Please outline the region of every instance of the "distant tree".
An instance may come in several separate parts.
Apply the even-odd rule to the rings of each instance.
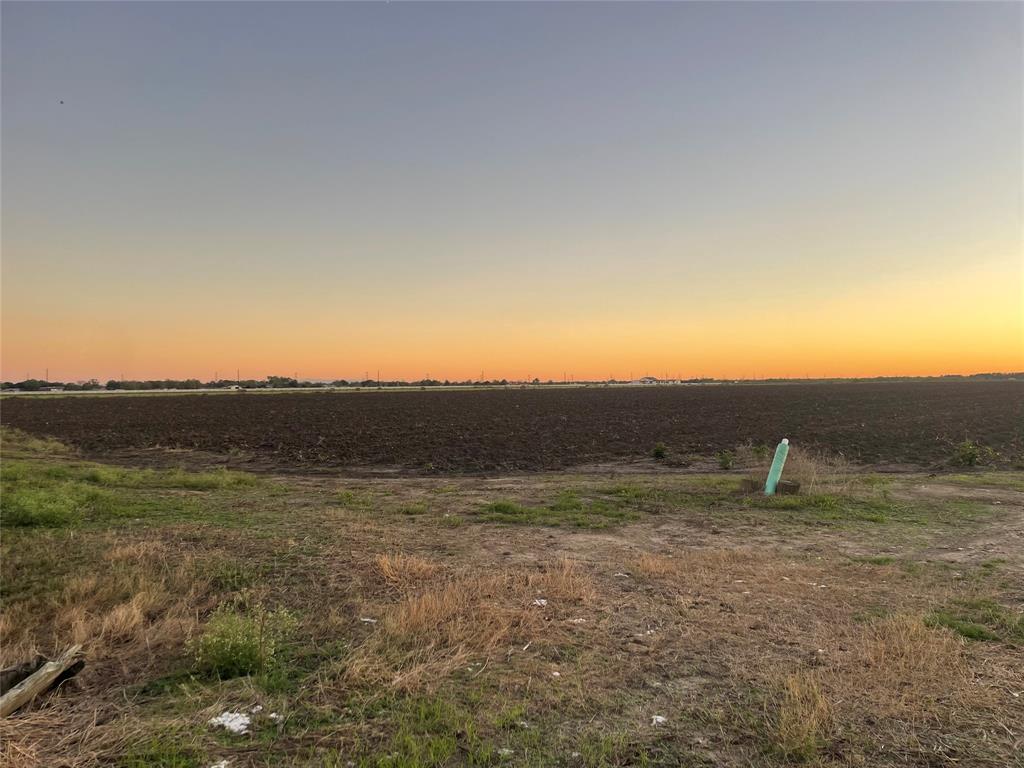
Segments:
[[[12,387],[25,391],[38,391],[49,385],[49,382],[36,379],[28,379],[14,383]]]
[[[298,381],[294,378],[279,376],[267,376],[267,386],[271,388],[293,388],[298,386]]]

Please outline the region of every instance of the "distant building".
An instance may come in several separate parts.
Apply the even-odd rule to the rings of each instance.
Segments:
[[[660,383],[658,377],[649,376],[643,376],[635,383],[647,385],[652,385]]]

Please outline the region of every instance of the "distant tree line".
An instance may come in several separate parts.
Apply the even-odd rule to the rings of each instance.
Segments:
[[[82,382],[65,382],[30,379],[16,382],[0,381],[0,390],[15,390],[33,392],[53,390],[74,391],[121,391],[227,389],[271,389],[366,388],[388,388],[472,386],[480,387],[535,386],[557,386],[566,383],[549,379],[545,381],[535,378],[529,381],[510,381],[506,379],[474,380],[442,380],[427,378],[416,380],[386,380],[366,379],[362,380],[304,381],[285,376],[269,376],[264,379],[231,380],[223,379],[203,382],[198,379],[120,380],[111,379],[104,384],[95,379]],[[679,383],[755,383],[760,384],[814,382],[865,382],[1003,380],[1024,378],[1024,372],[984,373],[968,375],[948,375],[932,377],[872,377],[868,378],[762,379],[752,382],[743,380],[702,378],[684,379]],[[630,381],[613,380],[603,381],[574,381],[576,385],[626,384]]]

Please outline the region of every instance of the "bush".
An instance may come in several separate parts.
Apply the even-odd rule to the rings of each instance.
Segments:
[[[736,456],[732,451],[724,450],[716,454],[718,461],[719,467],[724,470],[732,469],[735,464]]]
[[[652,451],[652,457],[658,460],[663,460],[667,457],[668,451],[667,446],[663,443],[658,442],[655,446]]]
[[[282,644],[294,630],[296,622],[291,614],[283,610],[269,612],[260,605],[248,615],[221,607],[211,616],[201,635],[189,641],[189,649],[193,654],[197,671],[202,674],[223,679],[267,672],[279,661],[279,652]]]
[[[956,446],[951,460],[953,464],[960,466],[975,466],[990,463],[995,460],[997,456],[996,452],[991,448],[968,439]]]

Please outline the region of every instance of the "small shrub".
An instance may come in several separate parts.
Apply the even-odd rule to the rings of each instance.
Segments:
[[[211,616],[202,633],[189,642],[189,649],[193,654],[197,671],[202,674],[223,679],[261,673],[270,670],[277,661],[281,645],[293,631],[296,623],[291,614],[283,610],[269,612],[262,607],[257,607],[248,616],[229,609],[220,608]]]
[[[663,460],[667,458],[668,452],[667,446],[663,443],[658,442],[654,447],[651,454],[654,459],[659,460]]]
[[[716,456],[720,468],[724,470],[728,470],[734,467],[736,459],[736,455],[730,450],[723,450],[716,454]]]
[[[963,441],[955,447],[951,460],[952,463],[958,466],[976,466],[993,462],[997,456],[996,452],[991,448],[968,439]]]

